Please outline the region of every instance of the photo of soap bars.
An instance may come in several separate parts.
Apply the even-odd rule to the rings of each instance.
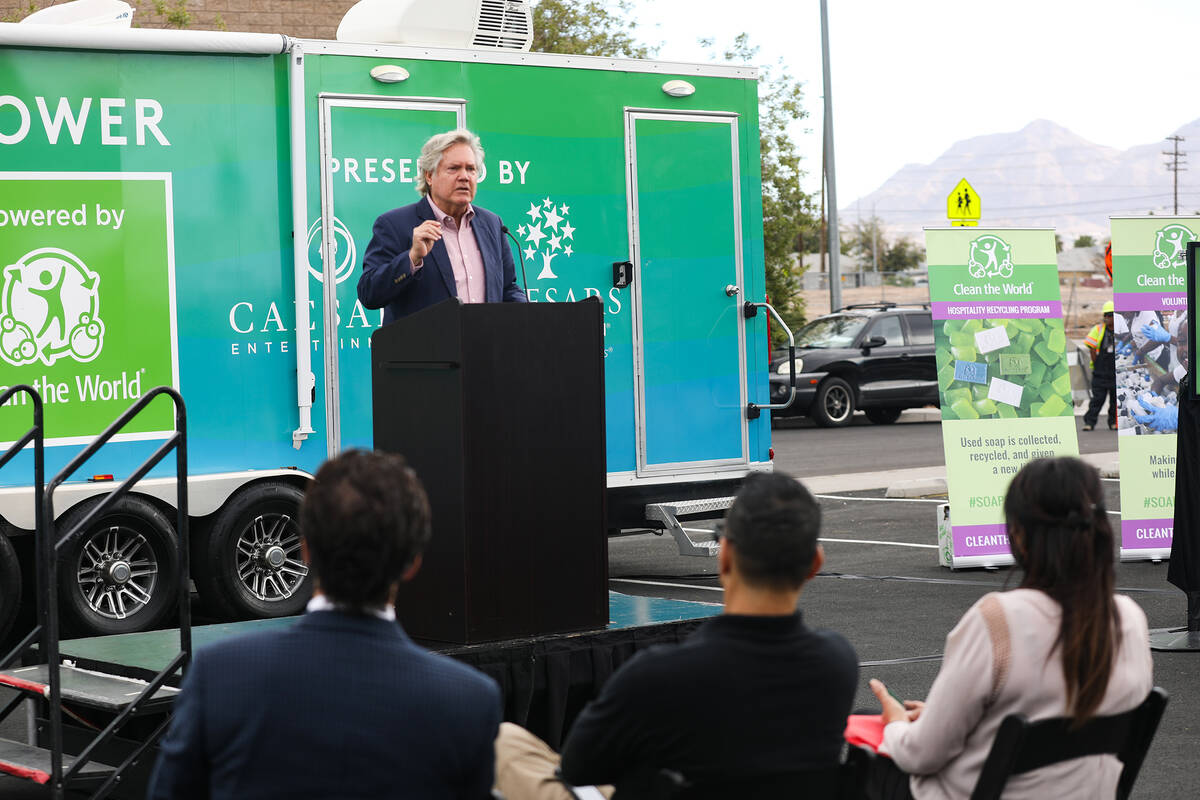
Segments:
[[[1065,354],[1066,340],[1062,319],[968,319],[944,321],[940,326],[935,323],[936,363],[943,419],[977,419],[1069,416],[1073,414],[1069,373]]]

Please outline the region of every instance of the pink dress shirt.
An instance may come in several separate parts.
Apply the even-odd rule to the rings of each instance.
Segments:
[[[472,229],[473,209],[469,204],[463,217],[461,227],[452,217],[443,211],[427,196],[436,219],[442,224],[442,240],[448,252],[455,281],[457,295],[460,301],[466,303],[481,303],[486,301],[486,291],[483,259]],[[421,265],[414,265],[414,272],[424,266],[424,260]]]

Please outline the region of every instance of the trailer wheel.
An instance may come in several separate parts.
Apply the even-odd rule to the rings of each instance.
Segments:
[[[147,630],[159,623],[176,605],[178,598],[179,563],[177,539],[171,523],[155,505],[140,496],[126,496],[72,541],[64,550],[58,567],[61,599],[66,623],[71,630],[87,634],[103,635]],[[88,502],[71,509],[56,523],[56,531],[60,537],[82,519],[96,503]]]
[[[269,482],[254,485],[240,492],[219,511],[205,538],[196,544],[193,574],[202,598],[211,610],[224,617],[239,619],[289,616],[301,612],[311,595],[311,578],[302,558],[297,513],[304,492],[289,483]]]
[[[8,536],[0,531],[0,642],[3,642],[16,618],[19,609],[21,593],[21,582],[20,567],[16,553]]]

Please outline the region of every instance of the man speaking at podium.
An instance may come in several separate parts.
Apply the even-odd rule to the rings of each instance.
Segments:
[[[463,128],[433,136],[423,145],[418,162],[417,190],[423,197],[417,203],[388,211],[377,218],[363,261],[363,271],[358,284],[358,298],[369,309],[384,308],[384,325],[454,296],[464,303],[495,302],[528,302],[516,280],[512,252],[503,240],[501,220],[496,214],[472,205],[484,156],[478,137]]]

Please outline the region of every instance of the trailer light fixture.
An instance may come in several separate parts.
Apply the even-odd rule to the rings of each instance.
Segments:
[[[811,384],[809,385],[815,385],[818,383],[818,379],[810,379],[809,383]]]
[[[374,67],[370,71],[370,76],[375,80],[382,83],[398,83],[406,80],[410,77],[410,73],[404,68],[396,65],[387,64]]]
[[[773,460],[775,456],[775,451],[773,447],[772,447],[770,448],[769,449],[769,460]]]
[[[88,478],[89,482],[110,482],[114,480],[113,474],[97,474]]]
[[[686,81],[676,79],[663,83],[662,90],[671,97],[686,97],[695,93],[696,89],[692,84]]]

